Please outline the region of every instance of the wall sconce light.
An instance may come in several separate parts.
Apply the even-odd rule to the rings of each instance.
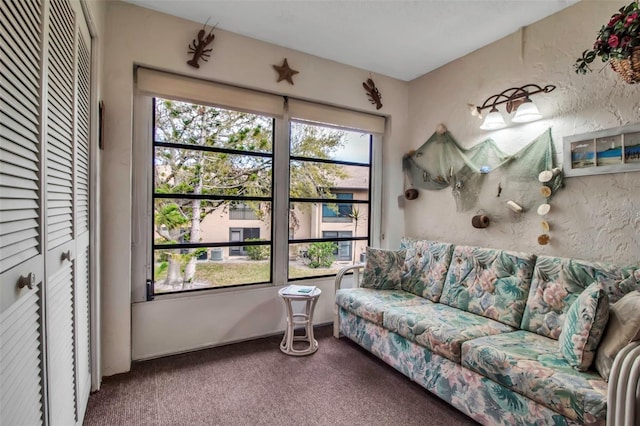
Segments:
[[[504,118],[497,108],[498,105],[506,104],[505,110],[508,114],[515,110],[515,115],[511,121],[517,123],[524,123],[534,121],[543,118],[536,105],[531,101],[530,96],[539,93],[549,93],[557,87],[553,85],[548,85],[541,87],[535,84],[528,84],[520,87],[509,88],[498,94],[493,95],[486,99],[481,106],[470,105],[472,115],[482,118],[482,111],[490,108],[489,114],[486,117],[480,128],[484,130],[495,130],[507,127]]]

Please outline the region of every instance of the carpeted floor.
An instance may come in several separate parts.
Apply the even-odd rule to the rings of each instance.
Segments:
[[[332,338],[330,325],[316,328],[319,350],[312,356],[298,358],[285,355],[279,351],[281,335],[133,364],[131,373],[105,378],[101,390],[90,397],[84,425],[373,425],[475,425],[475,422],[344,337],[339,340]]]

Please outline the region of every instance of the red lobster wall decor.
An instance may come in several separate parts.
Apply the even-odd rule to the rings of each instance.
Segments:
[[[217,26],[212,27],[211,31],[206,35],[206,22],[202,29],[198,32],[197,39],[194,39],[190,45],[188,53],[193,55],[192,59],[188,60],[187,64],[195,68],[200,68],[198,61],[201,59],[207,63],[213,48],[205,49],[214,40],[215,36],[213,32]]]
[[[382,104],[381,99],[382,97],[379,91],[376,87],[375,84],[371,78],[368,78],[367,81],[362,83],[363,86],[368,96],[370,102],[375,105],[377,110],[381,109],[383,105]]]

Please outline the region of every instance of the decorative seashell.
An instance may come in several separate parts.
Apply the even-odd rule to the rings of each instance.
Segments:
[[[551,208],[550,204],[545,203],[540,205],[537,210],[538,215],[543,216],[544,216],[549,213],[549,212]]]
[[[546,183],[550,181],[553,177],[553,172],[548,170],[545,170],[540,173],[538,177],[539,182],[544,183]]]
[[[551,170],[546,170],[540,173],[538,177],[539,182],[544,183],[546,183],[550,181],[556,176],[560,174],[561,170],[560,168],[555,168]]]
[[[549,242],[550,238],[548,234],[540,234],[537,239],[539,245],[547,245]]]
[[[512,200],[508,200],[507,203],[508,208],[517,213],[521,213],[523,210],[523,208]]]
[[[540,192],[543,197],[547,198],[551,196],[552,192],[551,188],[550,188],[547,186],[543,186],[540,188]]]
[[[543,220],[542,219],[541,224],[542,230],[546,233],[550,231],[550,226],[548,222],[549,221]]]

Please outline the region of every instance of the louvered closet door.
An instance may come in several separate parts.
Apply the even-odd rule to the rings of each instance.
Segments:
[[[46,154],[45,170],[46,182],[46,274],[47,368],[47,379],[49,420],[51,425],[73,425],[78,420],[76,398],[76,334],[74,317],[75,287],[77,256],[74,219],[76,202],[74,176],[76,152],[75,140],[76,110],[77,106],[75,77],[76,71],[76,12],[72,4],[66,0],[49,0],[49,15],[47,44],[46,77],[47,106],[45,126]]]
[[[38,0],[1,0],[0,5],[0,425],[36,425],[44,422],[43,284],[44,275],[42,194],[43,190],[40,133],[42,107],[41,64],[43,4]]]
[[[90,189],[90,112],[91,98],[90,94],[91,82],[91,41],[87,26],[84,22],[83,14],[77,9],[78,24],[76,31],[77,35],[76,88],[75,165],[74,185],[75,189],[75,225],[74,229],[76,245],[75,296],[76,344],[76,376],[78,400],[77,407],[77,415],[79,420],[83,419],[91,387],[90,352],[90,268],[89,199]]]

